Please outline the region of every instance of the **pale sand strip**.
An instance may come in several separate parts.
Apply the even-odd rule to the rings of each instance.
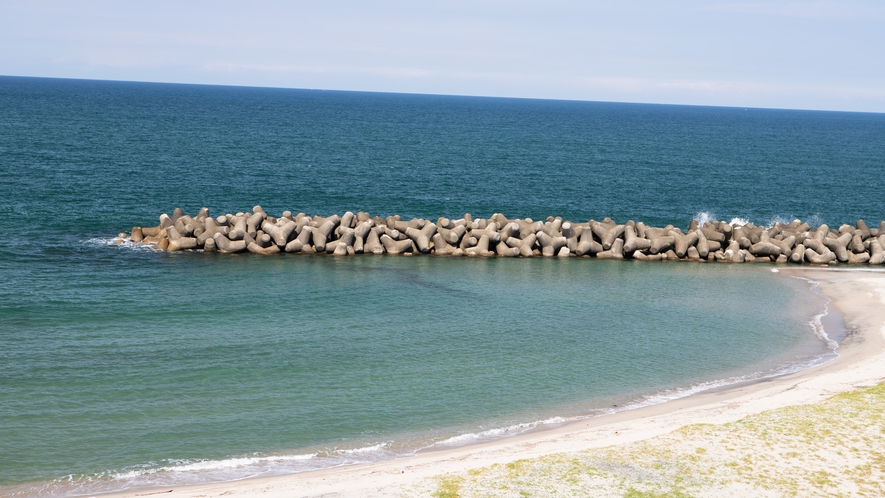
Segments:
[[[792,374],[695,395],[661,404],[576,422],[553,429],[465,447],[422,453],[412,458],[283,476],[204,485],[137,490],[111,495],[122,497],[148,496],[199,497],[222,496],[261,496],[274,497],[311,496],[400,496],[416,494],[426,495],[428,478],[542,456],[631,443],[663,435],[690,424],[722,424],[771,409],[819,402],[835,394],[885,382],[885,273],[810,269],[781,269],[783,274],[807,277],[819,281],[822,292],[832,300],[830,304],[843,314],[848,333],[838,351],[840,357],[824,364]]]

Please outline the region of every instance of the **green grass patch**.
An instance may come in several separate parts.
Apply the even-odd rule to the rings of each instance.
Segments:
[[[700,424],[683,427],[666,435],[635,443],[516,461],[437,478],[434,497],[495,497],[499,496],[566,497],[627,497],[634,498],[708,496],[885,496],[885,383],[876,386],[838,395],[817,404],[784,408],[757,414],[735,422],[720,425]]]
[[[460,494],[461,486],[464,481],[464,478],[456,476],[447,476],[438,479],[439,483],[437,489],[432,496],[435,498],[460,498]]]

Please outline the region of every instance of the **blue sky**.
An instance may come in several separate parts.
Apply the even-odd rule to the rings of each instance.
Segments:
[[[885,1],[799,1],[713,2],[703,1],[539,2],[455,1],[442,2],[388,1],[364,2],[202,1],[2,1],[0,9],[0,74],[15,75],[444,94],[885,112]]]

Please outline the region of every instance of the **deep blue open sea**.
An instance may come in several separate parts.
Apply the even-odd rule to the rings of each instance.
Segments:
[[[381,216],[425,217],[504,214],[509,217],[635,220],[686,227],[692,218],[742,219],[761,224],[797,219],[836,226],[862,218],[875,225],[885,217],[885,115],[873,114],[463,97],[0,77],[0,424],[0,495],[82,495],[139,486],[192,483],[286,473],[405,456],[425,448],[468,443],[691,394],[701,389],[801,368],[832,356],[832,344],[817,322],[827,304],[806,282],[770,272],[772,266],[557,259],[477,259],[434,257],[283,255],[277,257],[161,252],[108,242],[134,225],[155,226],[160,213],[209,207],[213,215],[249,210],[257,204],[276,217],[284,210],[322,215],[362,210]]]

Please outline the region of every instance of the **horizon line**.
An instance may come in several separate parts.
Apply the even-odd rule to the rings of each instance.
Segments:
[[[88,78],[57,76],[45,76],[0,74],[0,78],[20,78],[83,81],[118,83],[132,83],[168,85],[207,86],[214,87],[284,90],[319,91],[355,93],[365,93],[395,95],[477,98],[563,102],[646,105],[655,106],[722,108],[730,109],[796,111],[805,112],[823,112],[861,114],[885,114],[885,111],[865,111],[833,109],[773,107],[697,104],[672,102],[618,101],[538,97],[487,95],[449,93],[434,93],[351,89],[291,87],[268,85],[239,85],[219,83],[186,82],[170,81]]]

